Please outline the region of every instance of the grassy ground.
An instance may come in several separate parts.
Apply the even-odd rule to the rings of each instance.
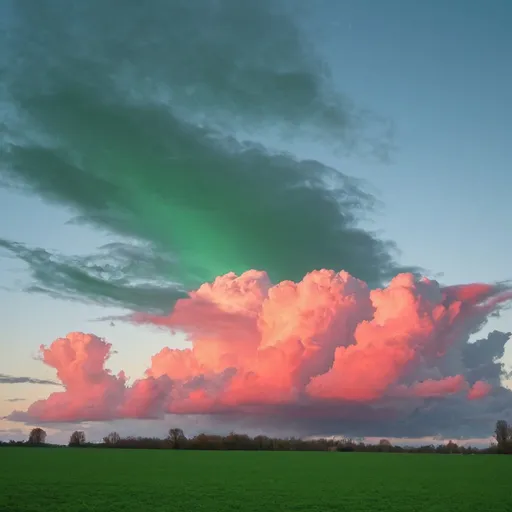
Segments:
[[[330,511],[485,512],[512,511],[511,475],[512,457],[486,456],[338,453],[272,452],[216,452],[73,449],[1,448],[0,453],[0,511],[69,512],[98,511],[149,512],[172,511],[186,512],[207,511],[283,511],[326,512]]]

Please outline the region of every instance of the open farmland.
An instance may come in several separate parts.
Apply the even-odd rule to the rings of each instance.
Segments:
[[[306,512],[338,510],[357,511],[426,511],[430,512],[487,511],[512,511],[512,495],[510,491],[510,474],[512,458],[501,456],[416,455],[412,454],[275,452],[237,452],[45,448],[5,448],[0,450],[0,508],[1,512],[100,511],[178,511],[189,512],[198,510],[225,511],[302,511]]]

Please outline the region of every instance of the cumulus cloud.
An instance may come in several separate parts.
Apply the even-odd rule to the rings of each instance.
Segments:
[[[123,372],[113,375],[106,367],[112,346],[94,334],[72,333],[40,349],[44,363],[54,368],[64,389],[9,416],[22,421],[52,422],[101,421],[197,414],[253,429],[259,425],[304,433],[353,432],[358,435],[431,435],[440,432],[486,436],[497,417],[510,417],[510,392],[500,385],[503,369],[499,360],[511,333],[494,333],[472,345],[468,340],[510,295],[508,287],[482,284],[444,287],[397,265],[394,244],[361,227],[360,221],[375,203],[359,181],[319,161],[305,161],[282,149],[281,140],[321,140],[342,155],[355,151],[367,153],[387,147],[387,126],[374,137],[376,125],[333,88],[327,64],[316,54],[280,1],[263,0],[242,5],[237,0],[152,0],[148,2],[59,0],[14,2],[7,0],[0,38],[2,137],[0,144],[0,180],[3,186],[13,187],[73,210],[74,222],[91,224],[123,239],[83,257],[0,239],[1,252],[26,262],[32,277],[27,291],[139,310],[132,319],[187,333],[192,347],[181,351],[168,346],[154,356],[144,377],[131,383]]]
[[[478,380],[482,379],[495,386],[499,386],[501,378],[504,372],[504,366],[501,360],[505,351],[505,346],[512,333],[506,332],[493,331],[486,339],[481,339],[465,346],[462,356],[464,365],[468,368],[472,380]]]
[[[166,347],[153,356],[145,377],[129,384],[123,372],[114,375],[104,368],[112,347],[106,341],[90,334],[72,333],[41,349],[43,362],[54,368],[65,389],[31,405],[26,412],[13,412],[11,419],[52,422],[130,418],[160,418],[167,414],[201,414],[259,425],[280,425],[309,434],[353,431],[360,435],[384,435],[393,428],[394,435],[453,435],[467,427],[468,418],[477,423],[476,429],[489,429],[510,394],[499,382],[499,358],[511,333],[492,332],[486,340],[468,343],[471,334],[478,331],[492,313],[512,297],[511,291],[500,286],[480,284],[442,287],[435,281],[405,273],[395,277],[387,287],[371,290],[367,284],[345,272],[323,270],[310,272],[300,282],[284,281],[273,286],[267,273],[253,270],[238,276],[232,272],[205,284],[178,301],[170,315],[158,316],[143,313],[133,316],[133,322],[145,322],[186,333],[193,346],[182,350]]]
[[[88,257],[78,257],[4,240],[1,246],[27,263],[33,278],[28,286],[30,291],[147,311],[160,310],[182,293],[229,271],[241,273],[255,267],[265,269],[273,280],[298,279],[313,268],[345,269],[374,286],[399,271],[394,244],[360,227],[360,219],[373,208],[374,201],[358,181],[317,161],[302,161],[272,145],[262,134],[273,132],[272,140],[318,139],[344,152],[386,144],[387,128],[374,139],[375,125],[332,87],[327,66],[315,52],[281,2],[265,0],[241,7],[238,1],[153,0],[143,5],[135,2],[52,0],[43,3],[36,1],[12,2],[2,35],[2,87],[0,93],[5,137],[0,146],[1,182],[74,210],[76,223],[87,223],[137,242],[134,246],[110,247]]]

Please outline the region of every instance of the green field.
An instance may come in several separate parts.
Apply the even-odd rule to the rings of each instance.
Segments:
[[[29,511],[45,512],[118,511],[156,512],[165,511],[305,511],[390,511],[489,512],[512,511],[512,490],[511,481],[512,457],[480,455],[471,456],[362,453],[293,452],[232,452],[166,451],[48,448],[1,448],[0,453],[0,512]]]

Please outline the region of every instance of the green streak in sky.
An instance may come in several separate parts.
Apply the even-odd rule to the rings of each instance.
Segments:
[[[53,0],[43,5],[36,2],[28,9],[18,5],[18,28],[7,45],[10,65],[3,70],[10,104],[18,114],[7,124],[10,140],[1,153],[8,181],[26,184],[28,190],[54,202],[74,208],[81,221],[145,243],[146,250],[138,249],[135,264],[118,263],[124,284],[154,271],[154,279],[190,288],[230,271],[239,273],[252,268],[266,270],[273,281],[301,279],[305,273],[318,268],[344,269],[374,285],[398,270],[392,259],[393,245],[358,227],[359,214],[371,208],[372,200],[347,176],[318,162],[304,161],[253,142],[239,142],[237,133],[261,133],[277,127],[289,137],[313,134],[330,144],[353,146],[361,127],[358,116],[331,87],[325,68],[289,17],[272,2],[257,2],[242,10],[236,1],[202,2],[202,10],[192,2],[155,2],[160,10],[150,12],[134,3],[68,2]],[[53,276],[36,272],[40,261],[31,267],[40,288],[100,299],[103,288],[89,279],[89,267],[82,268],[83,260],[56,258],[60,268]],[[105,297],[123,303],[120,290],[105,287]],[[30,251],[22,257],[30,264]]]

